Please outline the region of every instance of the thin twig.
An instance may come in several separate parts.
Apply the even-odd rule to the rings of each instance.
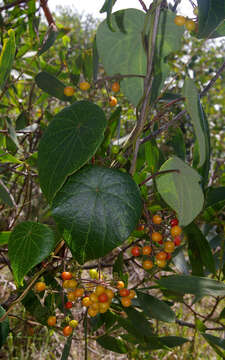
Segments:
[[[53,24],[55,25],[55,22],[52,15],[50,10],[47,4],[48,2],[48,0],[40,0],[40,3],[45,15],[47,21],[49,25],[49,26]]]
[[[140,3],[142,7],[145,12],[148,12],[148,9],[146,5],[143,0],[139,0]]]
[[[177,169],[173,169],[169,170],[166,170],[157,172],[153,174],[146,179],[141,183],[140,182],[139,186],[142,186],[150,180],[155,177],[162,174],[174,172],[178,173],[181,172]]]
[[[0,12],[11,8],[12,7],[19,5],[23,3],[26,3],[30,0],[18,0],[16,1],[15,1],[11,3],[5,5],[1,7],[0,8]]]

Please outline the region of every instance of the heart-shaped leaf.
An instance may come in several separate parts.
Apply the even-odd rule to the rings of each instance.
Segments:
[[[67,181],[53,200],[52,213],[56,221],[68,231],[71,236],[67,240],[69,246],[75,258],[79,263],[83,263],[88,260],[95,259],[103,256],[119,245],[127,239],[136,226],[140,217],[142,210],[142,201],[138,187],[129,175],[118,170],[94,166],[86,166],[78,172],[69,177]]]
[[[177,170],[177,172],[170,172],[157,176],[156,180],[157,188],[160,194],[165,201],[172,209],[176,211],[181,226],[185,226],[192,222],[195,218],[201,211],[203,207],[204,200],[204,196],[200,185],[199,184],[201,177],[194,169],[190,167],[180,159],[175,157],[169,159],[161,166],[160,171],[164,171]]]
[[[8,243],[9,257],[15,280],[18,285],[22,285],[24,276],[36,265],[46,258],[51,253],[54,248],[55,242],[54,234],[52,230],[47,226],[43,224],[27,221],[28,222],[23,222],[16,226],[12,232]]]
[[[41,188],[47,199],[51,201],[68,176],[73,173],[86,163],[97,150],[103,139],[106,126],[106,120],[104,112],[96,105],[87,101],[74,102],[71,106],[65,108],[54,117],[42,138],[39,145],[38,163],[40,182]]]

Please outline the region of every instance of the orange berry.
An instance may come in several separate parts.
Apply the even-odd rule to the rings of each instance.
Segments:
[[[183,26],[185,24],[186,18],[184,16],[178,15],[176,17],[175,15],[174,22],[177,26]]]
[[[72,334],[73,330],[74,329],[70,326],[68,324],[65,328],[64,326],[63,332],[64,336],[70,336]]]
[[[92,300],[91,302],[90,297],[84,297],[82,300],[82,305],[86,307],[90,307],[88,306],[92,305]]]
[[[196,24],[193,20],[187,19],[185,22],[185,26],[187,30],[192,31],[194,31],[196,28]]]
[[[160,251],[160,252],[156,254],[156,259],[161,260],[166,260],[167,256],[167,253],[163,251]]]
[[[162,241],[163,237],[162,237],[161,233],[157,232],[153,232],[151,236],[152,240],[156,242],[158,242]]]
[[[142,254],[145,255],[150,255],[152,251],[152,248],[151,247],[147,245],[148,246],[144,246],[142,249]]]
[[[133,248],[132,246],[131,252],[133,256],[136,256],[134,257],[140,256],[140,247],[138,246],[134,246]]]
[[[167,263],[166,264],[166,260],[162,260],[156,259],[156,264],[157,266],[162,268],[165,267]]]
[[[182,230],[180,226],[178,225],[174,226],[173,226],[170,231],[170,232],[173,238],[174,237],[179,236],[181,234]]]
[[[120,91],[120,84],[118,82],[114,82],[111,87],[112,91],[116,93]]]
[[[101,313],[105,313],[109,308],[110,307],[110,303],[108,302],[103,302],[105,303],[100,303],[99,306],[99,312]]]
[[[47,321],[48,325],[51,326],[55,326],[56,322],[56,316],[49,316],[48,320]]]
[[[63,285],[62,283],[63,288],[67,289],[71,287],[69,287],[69,281],[71,280],[67,280],[63,281]]]
[[[174,251],[175,247],[175,245],[173,241],[166,241],[164,244],[164,250],[168,253],[172,253]]]
[[[84,81],[85,82],[81,82],[79,85],[79,87],[82,91],[86,91],[90,88],[90,84],[89,83]]]
[[[89,309],[90,308],[98,312],[99,310],[99,305],[101,304],[97,303],[93,303],[92,305],[90,305]]]
[[[34,287],[35,291],[37,292],[41,292],[45,290],[46,288],[46,284],[45,283],[40,281],[41,282],[37,282]]]
[[[117,289],[121,289],[124,288],[125,285],[123,281],[118,281],[116,287]]]
[[[130,292],[128,296],[131,300],[132,299],[136,296],[136,292],[134,290],[130,290]]]
[[[68,282],[68,287],[72,289],[75,289],[77,285],[78,284],[76,280],[72,279],[71,280],[67,280]]]
[[[73,87],[69,86],[66,86],[64,89],[64,95],[69,97],[74,95],[75,91]]]
[[[98,298],[97,294],[93,293],[89,296],[90,301],[93,303],[98,303]]]
[[[68,280],[72,279],[73,276],[71,272],[63,271],[65,272],[62,272],[61,276],[63,280]]]
[[[124,288],[122,289],[120,289],[119,292],[120,296],[123,297],[128,297],[130,293],[130,291],[128,289]]]
[[[122,305],[125,307],[129,307],[131,304],[131,299],[128,297],[122,297],[121,300]]]
[[[84,293],[84,289],[82,288],[76,288],[74,291],[75,298],[76,297],[82,297]]]
[[[89,316],[94,317],[98,314],[98,310],[96,310],[91,307],[90,308],[89,306],[88,311]]]
[[[107,298],[111,301],[114,296],[114,292],[110,289],[106,289],[105,294],[109,297]]]
[[[98,296],[104,293],[106,289],[104,289],[106,288],[100,285],[98,285],[95,290],[96,295]]]
[[[145,227],[144,224],[139,224],[139,226],[137,228],[138,231],[144,231]]]
[[[70,301],[75,301],[76,299],[75,291],[71,291],[73,292],[68,292],[67,295],[68,302],[69,301],[72,302]]]
[[[153,268],[154,265],[152,261],[150,260],[144,260],[142,264],[142,265],[145,270],[149,270]]]
[[[114,96],[110,96],[109,101],[110,108],[111,107],[115,107],[117,104],[117,100]]]
[[[156,224],[161,224],[162,220],[161,216],[157,215],[154,215],[152,219],[153,223]]]

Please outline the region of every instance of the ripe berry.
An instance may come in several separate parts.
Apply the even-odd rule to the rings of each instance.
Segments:
[[[48,320],[47,321],[48,325],[51,326],[55,326],[56,322],[56,316],[49,316]]]
[[[178,15],[174,18],[174,23],[178,26],[183,26],[184,25],[186,20],[184,16]]]
[[[173,238],[174,237],[179,236],[181,234],[182,230],[180,226],[176,225],[177,226],[173,226],[170,231],[170,232]]]
[[[103,293],[98,296],[98,301],[101,303],[109,302],[107,301],[109,300],[108,297],[106,293]]]
[[[131,251],[132,255],[136,257],[139,256],[140,256],[140,247],[136,246],[135,246],[133,247],[132,247]]]
[[[175,247],[175,245],[173,241],[168,241],[164,243],[164,248],[167,253],[172,253],[174,251]]]
[[[119,293],[121,297],[125,297],[129,296],[130,292],[128,289],[124,288],[122,289],[121,290],[120,288]]]
[[[139,224],[139,226],[137,228],[138,231],[144,231],[145,227],[144,224]]]
[[[162,260],[156,259],[156,264],[157,266],[162,268],[166,266],[166,260]]]
[[[153,223],[156,224],[161,224],[162,220],[161,216],[157,215],[154,215],[152,219]]]
[[[70,336],[72,333],[73,332],[73,328],[72,327],[68,325],[69,326],[64,327],[63,332],[64,336]]]
[[[145,270],[149,270],[153,268],[154,265],[152,261],[150,260],[144,260],[142,264],[142,265]]]
[[[163,251],[160,251],[160,252],[156,254],[156,259],[161,260],[165,260],[167,257],[167,253]]]
[[[175,218],[171,220],[170,223],[171,227],[175,226],[179,224],[179,222],[177,218]]]
[[[116,289],[120,289],[124,288],[125,285],[123,281],[118,281],[116,287],[118,288]]]
[[[96,293],[91,293],[93,294],[90,294],[89,298],[92,303],[97,303],[98,301],[98,297]]]
[[[104,289],[106,288],[100,285],[99,284],[96,288],[95,292],[97,296],[98,296],[104,293],[106,289]]]
[[[91,307],[90,308],[89,306],[88,311],[89,316],[94,317],[98,314],[98,310],[96,310]]]
[[[117,104],[117,100],[114,96],[110,96],[109,101],[110,108],[111,107],[115,107]]]
[[[73,328],[76,328],[78,325],[78,321],[76,320],[72,320],[69,322],[69,326]]]
[[[69,301],[68,300],[65,304],[66,309],[71,309],[73,307],[73,303]]]
[[[105,294],[109,297],[107,298],[111,301],[114,296],[114,292],[110,289],[106,289]]]
[[[40,281],[41,282],[37,282],[34,287],[35,291],[37,292],[41,292],[45,290],[46,288],[46,284],[45,283]]]
[[[122,305],[125,307],[129,307],[131,304],[131,299],[128,297],[122,297],[121,300]]]
[[[91,302],[90,297],[86,296],[88,297],[84,297],[82,300],[82,305],[86,307],[88,307],[92,304],[92,300]]]
[[[189,19],[185,21],[185,25],[186,29],[190,31],[194,31],[196,27],[196,23],[192,20]]]
[[[109,308],[110,307],[110,303],[108,302],[103,302],[105,303],[100,303],[99,306],[99,312],[101,313],[105,313]]]
[[[90,84],[87,82],[82,82],[79,84],[79,88],[83,91],[87,91],[90,87]]]
[[[67,284],[69,288],[74,289],[76,288],[78,283],[77,282],[75,279],[70,279],[72,280],[66,280],[69,282]]]
[[[179,246],[181,244],[181,240],[180,236],[176,236],[174,239],[174,242],[175,246]]]
[[[120,84],[118,82],[114,82],[112,85],[111,90],[112,88],[112,91],[116,93],[120,91]]]
[[[92,305],[90,305],[89,309],[90,308],[98,312],[99,310],[99,305],[101,304],[97,303],[93,303]]]
[[[145,255],[150,255],[152,251],[152,248],[151,247],[147,245],[148,246],[144,246],[142,249],[142,254]]]
[[[67,272],[65,271],[63,272],[62,272],[61,276],[63,280],[68,280],[72,279],[73,276],[71,272]]]
[[[131,299],[132,299],[136,296],[136,292],[134,290],[130,290],[130,294],[127,296]]]
[[[167,253],[167,260],[170,260],[172,256],[171,253]]]
[[[68,291],[67,296],[68,301],[72,301],[76,300],[76,298],[75,291],[71,291],[73,292],[69,292]]]
[[[162,240],[163,239],[162,235],[158,232],[153,232],[151,236],[152,240],[156,242],[158,242]]]
[[[74,291],[75,298],[76,297],[82,297],[84,293],[84,289],[82,288],[76,288]]]
[[[63,288],[67,289],[71,288],[69,286],[69,281],[71,280],[67,280],[63,281],[63,285],[62,283]]]
[[[64,89],[64,95],[69,97],[74,95],[75,91],[73,87],[69,86],[66,86]]]

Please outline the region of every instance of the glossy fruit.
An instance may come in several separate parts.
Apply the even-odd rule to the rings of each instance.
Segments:
[[[63,280],[68,280],[72,279],[73,276],[71,272],[67,272],[65,271],[63,272],[62,272],[61,276]]]
[[[66,86],[64,89],[64,95],[69,96],[67,97],[73,96],[75,92],[74,88],[70,86]]]
[[[41,292],[45,290],[46,288],[46,284],[45,283],[40,281],[41,282],[37,282],[34,287],[35,291],[37,292]]]
[[[76,299],[75,291],[71,291],[73,292],[69,292],[68,291],[67,296],[68,301],[75,301]]]
[[[161,216],[157,215],[154,215],[152,219],[153,223],[156,224],[161,224],[162,220]]]
[[[186,18],[184,16],[178,15],[174,18],[174,23],[179,26],[183,26],[185,24]]]
[[[90,277],[93,279],[97,280],[99,278],[99,274],[97,270],[95,269],[90,269],[89,272]]]
[[[71,280],[67,280],[63,281],[63,285],[62,283],[63,288],[68,289],[69,289],[69,281]]]
[[[79,297],[83,296],[84,292],[84,289],[82,288],[76,288],[74,291],[75,297]]]
[[[69,326],[73,328],[76,328],[78,325],[78,321],[76,320],[72,320],[69,322]]]
[[[96,310],[91,307],[90,308],[89,306],[88,311],[89,316],[94,317],[98,314],[98,310]]]
[[[179,246],[181,244],[181,240],[180,236],[176,236],[175,238],[174,236],[174,242],[175,246]]]
[[[64,326],[63,332],[64,336],[70,336],[72,334],[73,330],[74,329],[70,326],[68,324],[65,328]]]
[[[120,84],[118,82],[114,82],[111,87],[112,91],[116,93],[120,91]]]
[[[145,255],[150,255],[152,251],[152,250],[151,246],[147,246],[149,245],[145,246],[142,248],[142,254]]]
[[[153,268],[154,265],[152,261],[150,260],[144,260],[142,264],[143,268],[146,270],[151,270],[149,269]]]
[[[156,254],[156,259],[161,260],[165,260],[167,257],[167,253],[163,251],[160,251],[160,252]]]
[[[104,286],[100,285],[98,285],[95,290],[96,295],[98,296],[104,293],[106,289],[105,288]]]
[[[170,231],[171,235],[174,237],[179,236],[181,234],[182,230],[180,226],[176,225],[177,226],[173,226]]]
[[[111,107],[115,107],[117,104],[117,100],[114,96],[110,96],[109,101],[110,108]]]
[[[196,27],[196,23],[192,20],[189,19],[185,21],[185,25],[186,29],[190,31],[194,31]]]
[[[132,255],[136,257],[140,256],[140,247],[136,246],[132,247],[131,251]]]
[[[128,289],[124,288],[122,289],[121,290],[120,288],[119,293],[121,297],[125,297],[129,296],[130,292]]]
[[[171,227],[173,227],[179,224],[179,222],[177,218],[173,218],[175,219],[171,219],[170,223]]]
[[[99,305],[101,304],[97,303],[92,303],[94,304],[90,305],[90,308],[98,312],[99,310]]]
[[[82,300],[82,305],[86,307],[90,307],[88,306],[92,305],[92,300],[91,302],[90,297],[86,296],[88,297],[84,297]]]
[[[78,283],[77,282],[76,280],[73,279],[69,280],[65,280],[69,282],[67,284],[69,288],[74,289],[76,288]]]
[[[55,326],[56,322],[56,316],[49,316],[48,321],[47,319],[48,326]]]
[[[73,307],[73,303],[71,301],[67,301],[65,304],[65,308],[67,309],[71,309]]]
[[[136,292],[134,290],[130,290],[130,294],[127,296],[131,299],[132,299],[136,296]]]
[[[98,295],[96,293],[92,293],[92,295],[91,293],[89,297],[91,302],[93,303],[97,303],[98,301]]]
[[[162,241],[163,237],[162,237],[161,233],[157,232],[153,232],[151,236],[152,240],[156,242]]]
[[[109,308],[110,307],[110,303],[108,302],[103,302],[105,303],[100,303],[99,306],[99,312],[101,313],[105,313]]]
[[[128,297],[122,297],[121,300],[122,305],[125,307],[129,307],[131,304],[131,299]]]
[[[90,84],[87,82],[82,82],[79,84],[79,88],[83,91],[87,91],[90,87]]]
[[[121,289],[124,288],[125,285],[123,281],[118,281],[116,287],[117,289]]]
[[[144,224],[139,224],[139,226],[137,228],[138,231],[144,231],[145,227]]]
[[[166,264],[166,260],[162,260],[156,259],[156,265],[159,267],[164,268],[165,267],[167,263]]]
[[[175,245],[173,241],[166,241],[164,244],[164,250],[168,253],[172,253],[174,251],[175,247]]]
[[[114,292],[110,289],[106,289],[105,294],[109,297],[107,298],[111,301],[114,296]]]
[[[108,302],[109,299],[106,293],[105,292],[101,294],[98,296],[98,300],[101,304],[102,303]]]

